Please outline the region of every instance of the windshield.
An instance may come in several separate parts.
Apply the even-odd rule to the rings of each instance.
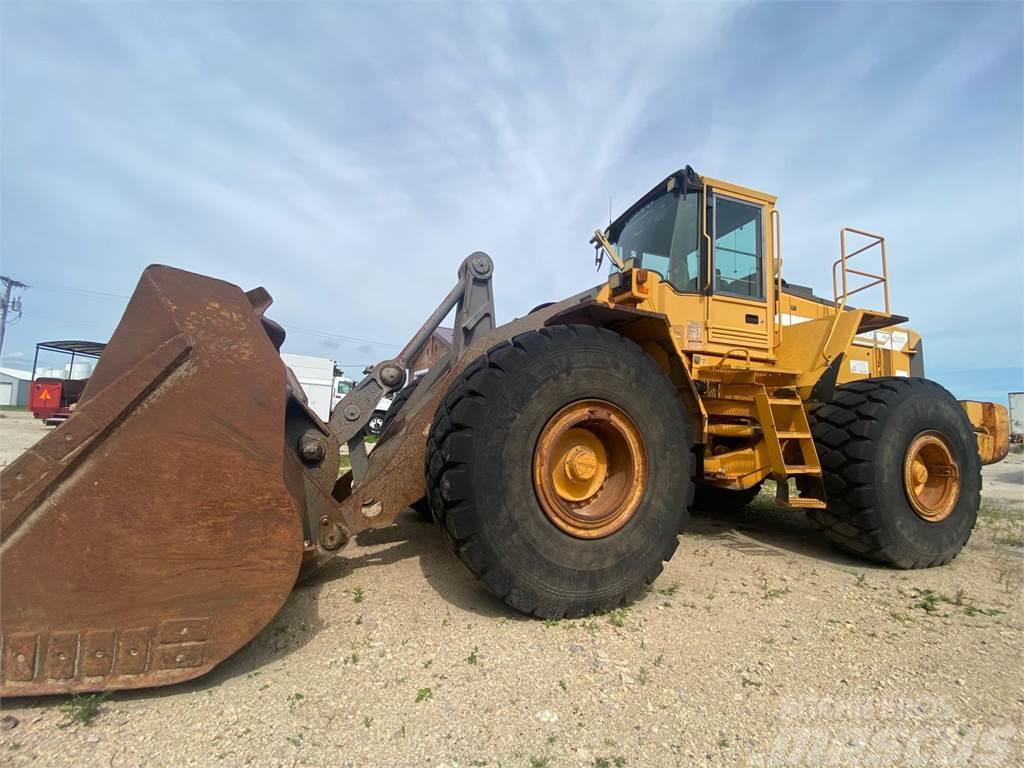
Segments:
[[[615,244],[623,261],[633,257],[639,266],[657,272],[680,292],[698,292],[700,281],[699,235],[699,194],[693,193],[685,195],[669,192],[652,201],[629,219],[622,228]]]

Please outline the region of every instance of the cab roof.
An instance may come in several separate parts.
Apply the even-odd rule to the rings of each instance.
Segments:
[[[687,165],[681,169],[671,173],[630,206],[607,227],[606,236],[614,243],[626,222],[641,209],[654,199],[667,192],[678,189],[683,193],[700,192],[705,184],[714,189],[747,197],[772,205],[777,201],[776,196],[721,180],[700,176],[691,166]]]

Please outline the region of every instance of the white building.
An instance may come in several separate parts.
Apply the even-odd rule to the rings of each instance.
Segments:
[[[16,406],[27,407],[29,399],[29,393],[31,381],[31,371],[4,367],[0,367],[0,406]]]

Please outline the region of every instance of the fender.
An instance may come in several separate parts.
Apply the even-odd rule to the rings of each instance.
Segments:
[[[635,342],[654,359],[675,384],[680,400],[690,420],[693,433],[702,444],[705,440],[707,419],[699,394],[698,385],[691,377],[689,360],[682,354],[673,341],[669,319],[666,315],[620,304],[611,304],[596,300],[596,291],[578,303],[554,314],[545,321],[545,325],[572,324],[586,324],[606,328]]]

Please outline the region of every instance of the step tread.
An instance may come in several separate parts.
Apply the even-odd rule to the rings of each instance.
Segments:
[[[756,436],[761,434],[763,429],[758,425],[724,424],[709,423],[708,428],[709,434],[720,436]]]
[[[783,398],[769,397],[768,401],[770,405],[799,406],[803,406],[803,401],[798,398]]]
[[[821,475],[821,469],[819,466],[809,465],[785,465],[785,470],[788,475],[804,474]]]
[[[793,508],[827,509],[827,505],[824,501],[812,498],[790,498],[786,504],[786,506]]]

